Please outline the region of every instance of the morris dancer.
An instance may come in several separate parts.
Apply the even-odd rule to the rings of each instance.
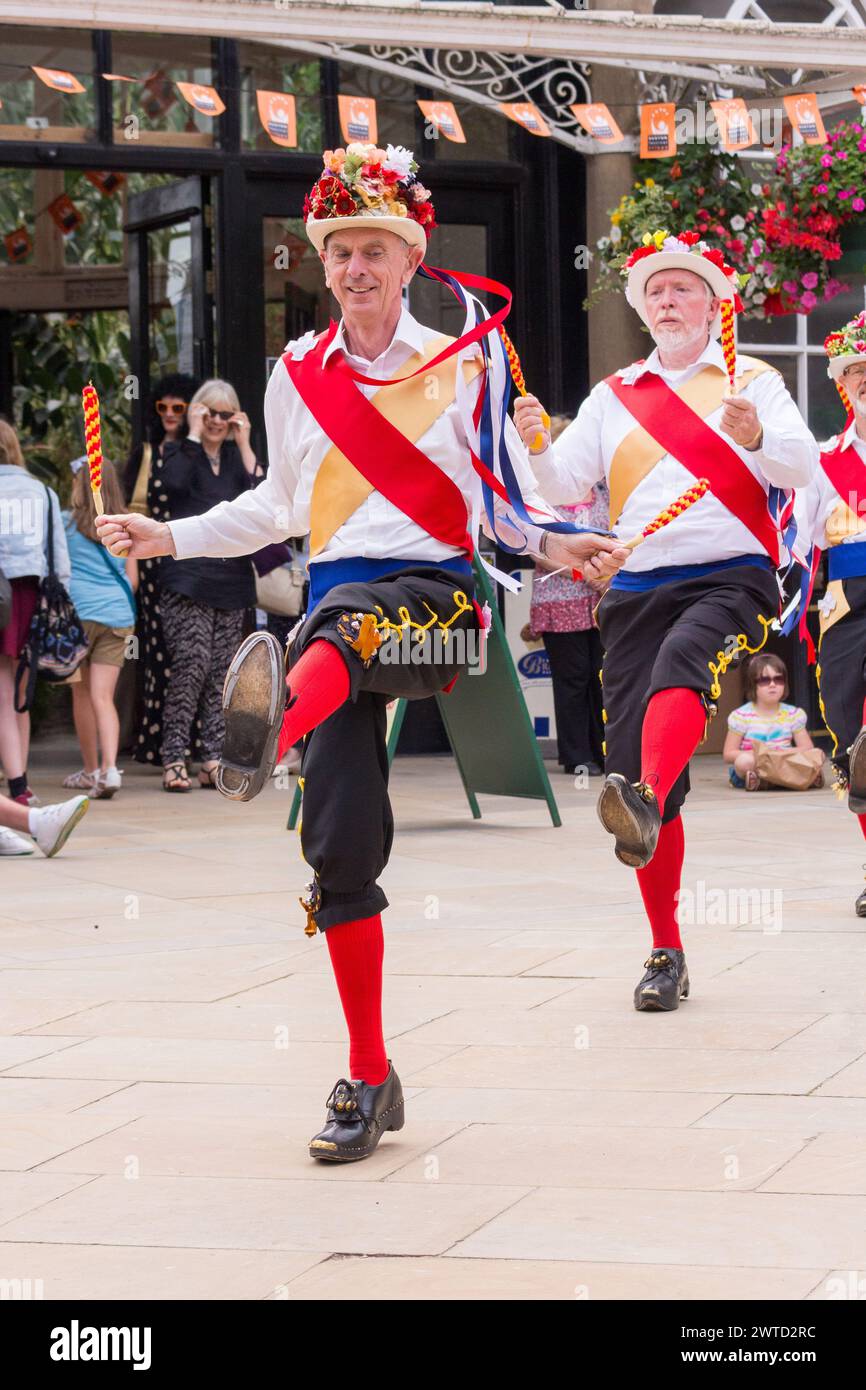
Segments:
[[[377,882],[389,858],[394,825],[387,791],[386,702],[393,695],[419,699],[445,689],[472,660],[466,641],[480,630],[470,562],[483,497],[489,526],[516,548],[539,554],[542,535],[553,561],[579,566],[600,551],[627,558],[617,541],[557,520],[537,494],[522,444],[507,413],[509,362],[497,330],[508,308],[488,317],[462,284],[511,296],[494,282],[438,271],[426,272],[455,291],[468,310],[463,334],[456,343],[417,322],[400,299],[424,259],[434,212],[409,150],[352,145],[324,155],[325,169],[306,203],[306,230],[323,263],[325,279],[342,310],[341,323],[291,343],[270,379],[265,402],[270,473],[260,487],[197,518],[162,524],[128,516],[111,518],[101,534],[108,546],[131,537],[133,555],[241,555],[292,535],[311,533],[310,609],[290,648],[288,682],[282,649],[268,633],[256,633],[241,646],[225,680],[226,735],[218,785],[225,794],[246,801],[264,785],[278,756],[305,734],[302,852],[315,874],[305,905],[308,932],[324,931],[350,1035],[349,1079],[340,1077],[329,1097],[326,1127],[309,1144],[313,1157],[342,1163],[372,1154],[383,1132],[404,1125],[403,1093],[383,1040],[381,1005],[384,894]],[[381,643],[423,633],[429,660],[385,664]]]
[[[652,949],[633,999],[638,1010],[673,1010],[690,989],[676,912],[685,845],[680,813],[689,787],[688,762],[702,739],[733,652],[760,650],[780,603],[775,570],[781,559],[780,527],[788,527],[792,503],[787,491],[810,482],[818,449],[776,370],[743,355],[734,362],[736,394],[730,392],[724,352],[716,340],[721,328],[720,302],[731,299],[740,310],[736,272],[693,231],[657,232],[625,262],[626,294],[658,345],[649,356],[598,384],[552,449],[546,430],[538,453],[531,445],[542,425],[539,402],[532,396],[515,402],[515,417],[544,497],[553,504],[574,502],[605,477],[609,483],[612,523],[627,537],[695,477],[708,477],[711,490],[675,522],[647,539],[615,576],[597,611],[604,650],[603,691],[606,713],[606,777],[597,808],[604,827],[615,836],[617,858],[634,868],[652,932]],[[616,557],[602,555],[584,568],[584,575],[602,582],[617,570]]]
[[[827,550],[828,585],[819,605],[820,626],[818,678],[822,714],[833,741],[832,757],[840,790],[848,789],[848,808],[856,815],[866,838],[866,310],[825,340],[829,376],[838,384],[848,415],[842,431],[823,446],[820,465],[809,488],[797,495],[796,515],[800,532],[813,543],[811,574],[815,572],[821,551]],[[866,888],[856,899],[856,915],[866,918]],[[806,639],[805,614],[807,604],[802,605],[801,632]]]

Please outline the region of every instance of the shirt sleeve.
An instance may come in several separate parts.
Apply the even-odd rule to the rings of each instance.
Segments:
[[[759,376],[752,384],[753,398],[763,430],[762,446],[756,451],[742,450],[743,456],[755,461],[764,477],[771,485],[786,489],[806,486],[814,476],[819,460],[819,447],[777,371],[769,371]]]
[[[54,568],[58,578],[64,587],[68,587],[71,577],[71,565],[64,524],[60,509],[58,497],[53,489],[49,489],[53,525],[54,559]]]
[[[748,732],[748,724],[743,714],[742,709],[738,709],[731,712],[728,716],[728,730],[744,735]]]
[[[602,431],[604,408],[611,389],[602,381],[592,391],[581,406],[576,418],[563,432],[555,443],[542,452],[529,454],[529,463],[534,473],[541,495],[551,504],[574,504],[583,500],[594,485],[605,479],[605,472],[602,448]]]
[[[169,523],[178,560],[196,556],[231,557],[252,554],[266,545],[286,540],[288,536],[304,534],[304,530],[295,520],[293,501],[300,477],[300,463],[292,447],[289,434],[290,396],[294,389],[283,365],[279,362],[272,373],[265,396],[265,416],[270,467],[266,477],[233,500],[221,502],[203,515]]]
[[[790,721],[790,731],[792,735],[797,732],[807,728],[808,721],[806,712],[801,708],[798,707],[793,710]]]

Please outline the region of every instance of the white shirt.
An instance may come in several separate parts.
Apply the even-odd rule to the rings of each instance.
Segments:
[[[819,465],[812,480],[807,488],[798,492],[795,505],[795,517],[804,548],[808,549],[810,543],[815,543],[821,550],[829,548],[826,527],[831,515],[845,506],[847,499],[842,499],[823,467]],[[866,463],[866,441],[857,434],[856,421],[852,421],[842,438],[842,447],[847,448],[852,444],[859,455]],[[861,518],[861,533],[843,536],[841,543],[866,541],[866,518]],[[829,453],[838,443],[838,435],[823,445],[823,452]]]
[[[316,474],[332,444],[302,400],[282,360],[275,365],[264,397],[270,471],[256,488],[231,501],[222,502],[203,515],[170,523],[178,559],[199,555],[236,556],[254,552],[266,544],[305,534],[310,530],[310,499]],[[375,490],[338,529],[312,563],[352,557],[441,560],[463,552],[436,539]],[[457,484],[466,499],[468,531],[473,492],[479,487],[459,409],[455,399],[416,442],[418,448]],[[416,321],[404,306],[390,345],[372,362],[347,352],[342,319],[323,360],[340,347],[350,365],[366,376],[382,380],[399,377],[406,361],[440,334]],[[511,419],[506,426],[507,447],[526,502],[550,513],[538,493],[525,448]],[[300,359],[314,347],[316,335],[311,332],[286,346],[293,358]],[[478,355],[479,349],[474,345],[458,354],[461,361]],[[355,384],[369,398],[378,389],[375,385]],[[538,552],[534,527],[532,543],[523,548]],[[497,512],[506,510],[497,498]]]
[[[550,504],[565,504],[580,501],[594,484],[610,477],[610,465],[622,440],[638,423],[605,383],[599,382],[582,405],[577,416],[552,447],[529,457],[543,495]],[[739,455],[767,492],[771,484],[787,489],[808,485],[817,465],[820,451],[777,371],[762,373],[745,386],[740,394],[755,404],[763,430],[762,448],[749,452],[720,431],[722,406],[705,420]],[[630,572],[728,559],[745,553],[766,553],[750,530],[709,493],[689,509],[638,546],[624,568]],[[696,477],[670,454],[665,454],[629,495],[616,527],[617,534],[629,540],[694,482]],[[618,373],[629,384],[647,372],[657,373],[674,390],[709,363],[726,370],[720,343],[711,339],[695,363],[676,372],[661,367],[657,348],[642,365],[635,364]]]

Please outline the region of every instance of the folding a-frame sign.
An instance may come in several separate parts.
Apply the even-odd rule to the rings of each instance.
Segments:
[[[488,603],[493,619],[486,641],[486,662],[483,674],[463,673],[450,693],[435,696],[474,819],[481,817],[477,797],[479,793],[545,800],[554,826],[561,826],[558,808],[538,746],[490,583],[484,570],[476,561],[474,566],[478,603]],[[395,754],[408,701],[400,699],[389,722],[388,745],[389,763]],[[301,805],[301,787],[296,787],[287,827],[294,830]]]

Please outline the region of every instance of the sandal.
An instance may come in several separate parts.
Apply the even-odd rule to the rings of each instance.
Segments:
[[[219,760],[210,760],[202,764],[199,770],[198,778],[200,786],[206,789],[216,788],[216,776],[219,769]]]
[[[750,792],[760,790],[760,779],[756,771],[752,770],[747,770],[745,777],[745,789]]]
[[[164,766],[162,787],[165,792],[186,792],[190,790],[191,784],[185,764],[179,761]]]
[[[61,784],[65,788],[86,792],[94,789],[100,779],[98,773],[88,773],[83,767],[82,769],[66,777]]]

